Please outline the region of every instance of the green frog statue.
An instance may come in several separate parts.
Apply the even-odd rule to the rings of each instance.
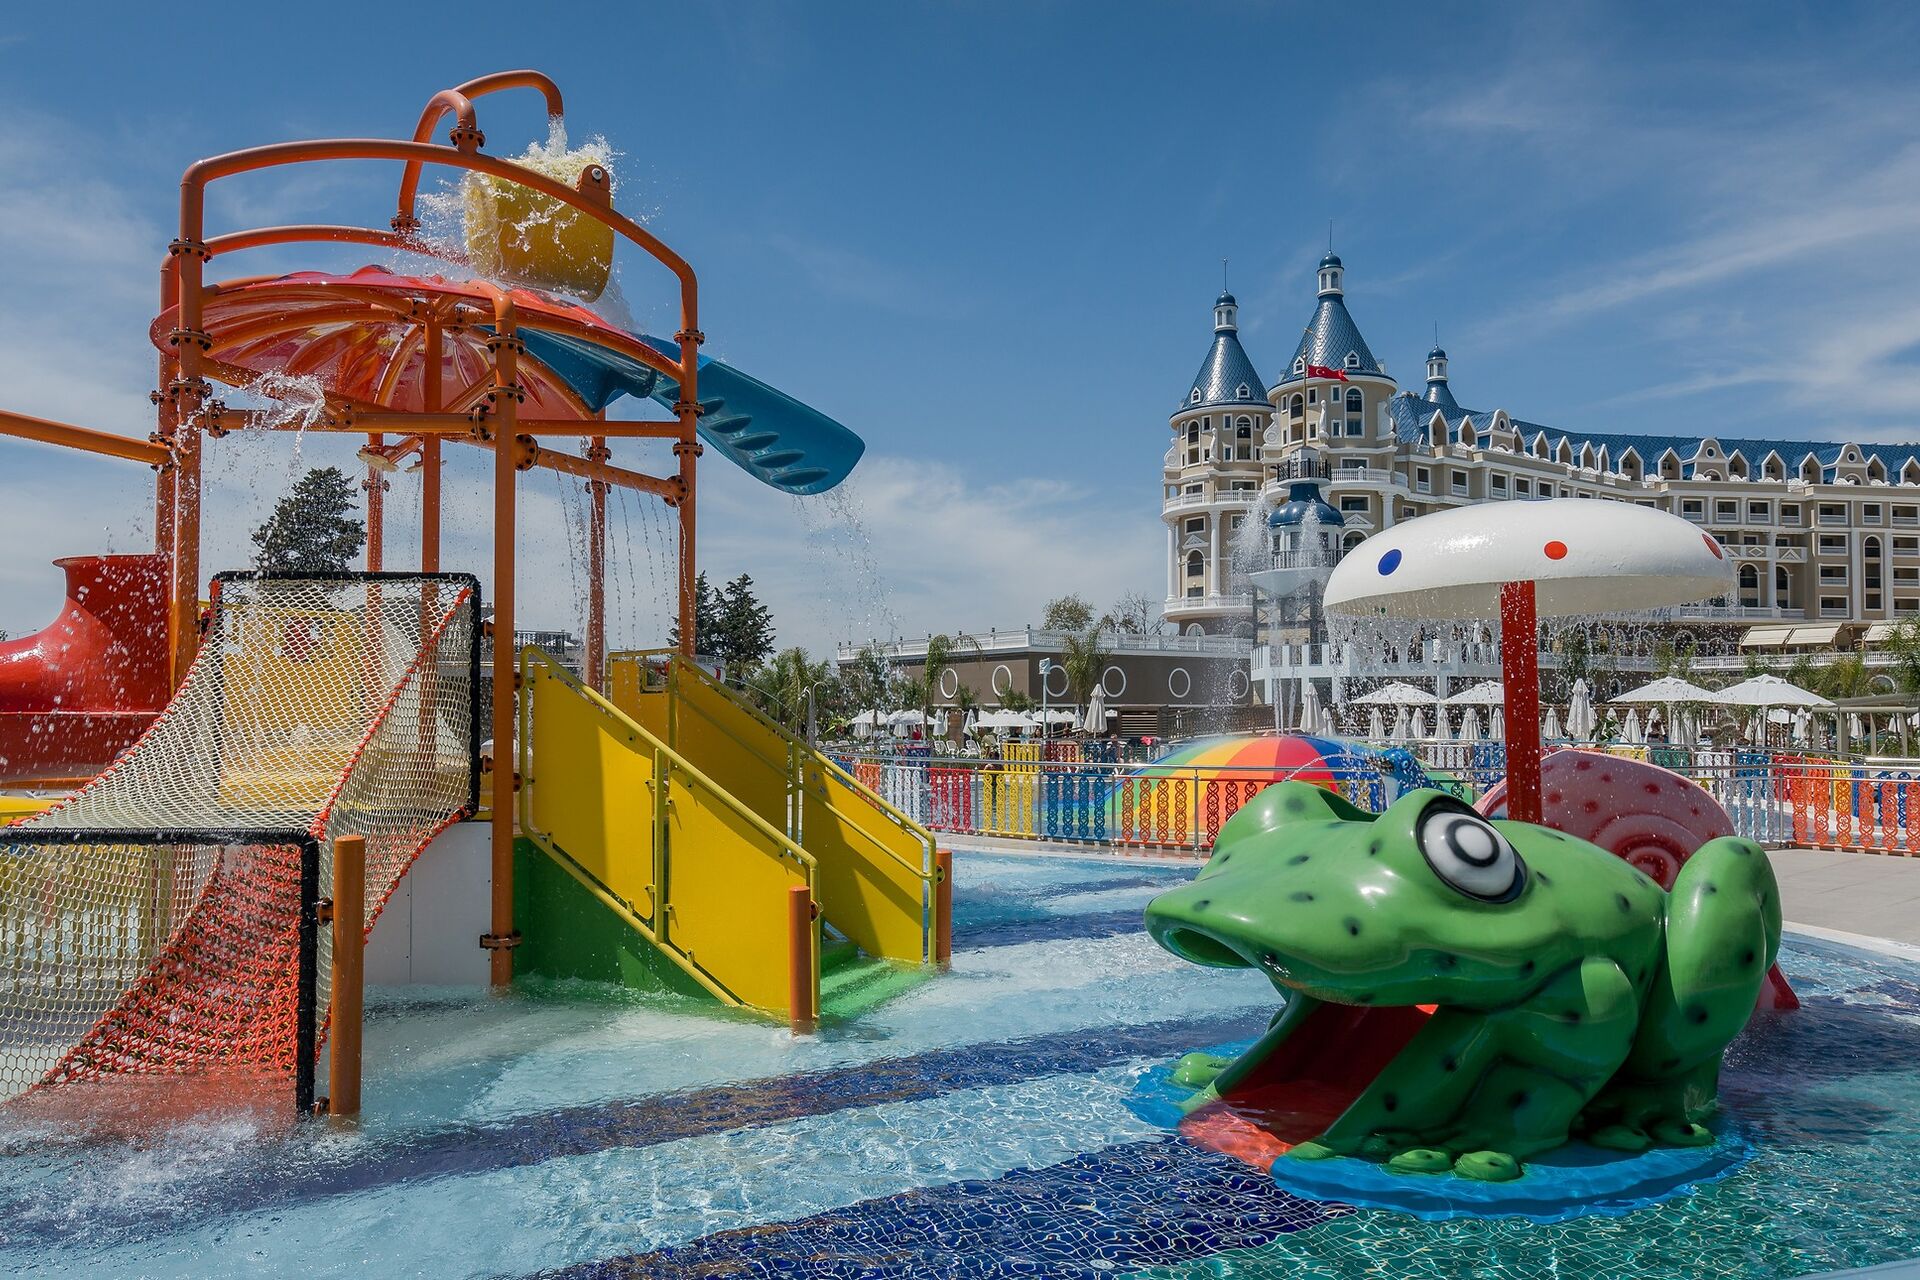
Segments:
[[[1747,1021],[1782,934],[1779,894],[1768,860],[1753,842],[1731,837],[1708,841],[1681,867],[1671,892],[1602,848],[1546,827],[1486,818],[1438,790],[1413,790],[1375,816],[1314,785],[1287,781],[1266,789],[1223,827],[1210,860],[1192,883],[1158,896],[1146,910],[1147,927],[1160,946],[1199,965],[1260,968],[1286,1000],[1266,1034],[1237,1059],[1189,1053],[1173,1078],[1194,1091],[1188,1111],[1228,1095],[1329,1004],[1384,1010],[1429,1005],[1433,1012],[1324,1131],[1291,1147],[1287,1158],[1361,1157],[1403,1173],[1452,1172],[1488,1182],[1520,1177],[1524,1161],[1579,1136],[1592,1145],[1625,1151],[1714,1141],[1701,1122],[1713,1112],[1722,1052]]]

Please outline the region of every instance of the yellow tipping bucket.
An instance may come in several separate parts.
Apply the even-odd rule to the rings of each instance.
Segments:
[[[469,174],[464,181],[465,233],[469,258],[477,272],[496,281],[562,292],[590,301],[599,298],[610,278],[614,243],[613,228],[581,211],[521,185],[487,175]],[[587,161],[576,185],[589,196],[605,200],[608,180],[604,167]]]

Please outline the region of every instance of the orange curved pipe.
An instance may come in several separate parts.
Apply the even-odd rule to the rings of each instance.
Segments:
[[[460,86],[436,94],[423,111],[414,135],[414,142],[425,143],[430,141],[433,128],[450,109],[458,111],[460,126],[477,132],[477,118],[471,98],[518,87],[536,88],[544,95],[549,118],[564,116],[564,108],[557,84],[541,73],[527,69],[494,73],[471,80]],[[422,167],[421,162],[409,160],[402,177],[393,224],[397,228],[418,226],[415,214],[417,193]]]

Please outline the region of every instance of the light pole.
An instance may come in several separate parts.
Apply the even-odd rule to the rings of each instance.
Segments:
[[[1042,692],[1042,713],[1040,720],[1043,743],[1050,738],[1050,728],[1047,716],[1048,685],[1052,663],[1051,659],[1041,658],[1038,667]]]

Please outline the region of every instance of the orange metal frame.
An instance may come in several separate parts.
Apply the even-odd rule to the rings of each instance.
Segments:
[[[302,284],[329,292],[325,312],[306,311],[297,322],[265,321],[219,335],[219,344],[305,329],[321,318],[411,324],[378,395],[392,393],[400,365],[416,350],[425,358],[421,412],[330,395],[324,418],[304,429],[365,435],[370,455],[389,460],[417,451],[422,461],[421,569],[440,569],[442,442],[453,439],[494,453],[494,607],[491,628],[493,675],[492,928],[486,939],[495,985],[511,977],[512,918],[513,762],[516,476],[534,466],[584,479],[591,503],[586,678],[595,685],[604,669],[604,578],[607,492],[614,485],[656,495],[679,510],[677,601],[680,648],[691,656],[696,640],[694,611],[699,330],[697,281],[691,266],[651,233],[613,209],[602,180],[570,187],[480,150],[484,143],[473,99],[510,88],[540,91],[550,117],[564,114],[560,89],[535,70],[517,70],[481,77],[431,97],[410,140],[332,139],[277,143],[204,159],[187,168],[181,182],[179,231],[160,270],[160,314],[177,313],[157,365],[156,432],[145,440],[0,411],[0,433],[148,463],[155,468],[155,549],[171,557],[173,680],[182,680],[198,645],[202,457],[205,439],[244,424],[246,417],[215,400],[211,380],[238,386],[253,372],[222,361],[203,322],[209,300],[259,279],[206,283],[205,266],[216,257],[248,249],[297,243],[359,244],[461,261],[458,253],[417,239],[416,196],[425,165],[440,166],[514,182],[602,223],[673,273],[680,290],[678,360],[624,335],[545,314],[525,318],[524,325],[601,345],[672,378],[680,391],[671,422],[611,422],[573,399],[579,417],[521,417],[522,316],[508,291],[475,281],[488,306],[469,299],[438,306],[346,284]],[[242,174],[296,164],[388,159],[405,165],[390,229],[321,224],[266,227],[206,236],[205,195],[212,182]],[[489,368],[473,385],[448,394],[438,357],[448,334],[464,329],[485,341]],[[612,465],[606,441],[622,437],[671,440],[676,474],[659,478]],[[367,563],[377,569],[385,556],[382,470],[369,465]],[[540,436],[586,438],[584,457],[540,444]],[[430,140],[447,116],[455,119],[443,145]]]

